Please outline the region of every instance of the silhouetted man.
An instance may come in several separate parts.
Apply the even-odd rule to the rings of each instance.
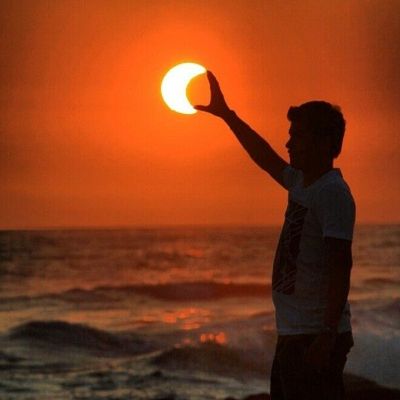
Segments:
[[[215,76],[207,71],[211,92],[210,104],[194,106],[198,110],[205,111],[224,119],[255,163],[273,177],[289,194],[285,219],[274,262],[272,281],[272,295],[275,308],[278,337],[271,375],[271,399],[337,400],[344,398],[343,371],[347,354],[353,345],[348,298],[352,260],[351,244],[355,219],[355,204],[349,188],[342,176],[340,170],[333,167],[333,160],[340,154],[345,127],[345,122],[339,108],[322,101],[312,101],[289,109],[287,116],[290,122],[289,139],[286,145],[289,153],[290,164],[281,158],[262,137],[255,132],[228,107]]]

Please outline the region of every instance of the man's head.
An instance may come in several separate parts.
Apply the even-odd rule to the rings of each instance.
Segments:
[[[289,132],[290,138],[286,146],[289,151],[291,165],[296,168],[306,170],[312,168],[316,165],[320,165],[332,163],[334,158],[338,157],[341,151],[345,127],[345,121],[339,107],[330,105],[332,104],[322,101],[311,101],[296,107],[290,107],[287,116],[291,124]]]

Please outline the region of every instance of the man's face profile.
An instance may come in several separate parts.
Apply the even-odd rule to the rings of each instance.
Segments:
[[[289,131],[289,139],[286,145],[289,154],[290,164],[293,168],[299,169],[303,171],[308,171],[312,170],[317,166],[324,164],[332,159],[330,146],[331,144],[329,136],[320,136],[312,132],[305,120],[303,121],[292,121]]]

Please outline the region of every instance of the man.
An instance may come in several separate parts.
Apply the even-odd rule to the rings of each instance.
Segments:
[[[350,273],[352,265],[351,245],[355,218],[355,206],[349,187],[343,179],[340,170],[333,167],[333,160],[340,154],[345,127],[343,116],[339,109],[324,101],[313,101],[289,109],[288,118],[291,123],[289,131],[290,138],[286,145],[289,153],[290,164],[283,160],[262,137],[255,132],[228,107],[215,76],[207,70],[211,93],[210,105],[195,105],[196,110],[208,112],[221,118],[226,122],[255,163],[267,172],[289,192],[288,203],[285,220],[275,258],[272,281],[272,294],[275,307],[278,338],[271,374],[271,396],[273,400],[285,400],[300,399],[309,400],[342,399],[344,395],[343,372],[347,354],[353,345],[350,321],[350,312],[347,300],[350,284]]]

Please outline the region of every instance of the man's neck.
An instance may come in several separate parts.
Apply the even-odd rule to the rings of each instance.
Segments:
[[[303,178],[304,176],[303,185],[305,187],[307,187],[311,185],[316,181],[322,176],[333,169],[333,163],[331,163],[326,165],[318,167],[319,168],[314,168],[308,171],[303,171]]]

